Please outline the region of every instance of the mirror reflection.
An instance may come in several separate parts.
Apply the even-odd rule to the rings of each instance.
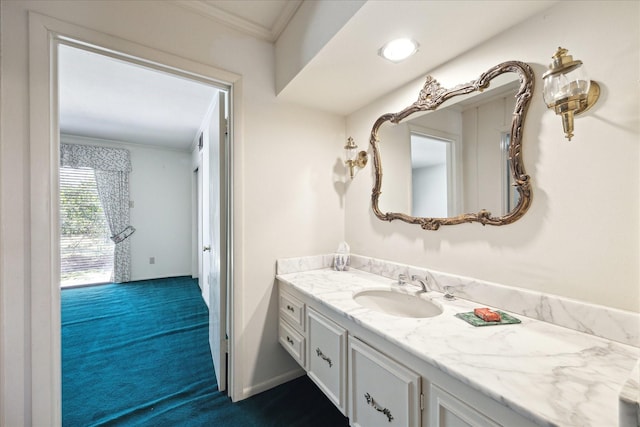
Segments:
[[[513,188],[508,164],[511,118],[514,108],[518,86],[517,75],[511,74],[512,82],[455,102],[457,97],[436,110],[416,117],[412,116],[397,124],[386,122],[379,129],[380,151],[385,165],[385,180],[382,187],[383,196],[380,200],[381,209],[387,211],[408,212],[415,217],[450,217],[483,209],[504,216],[516,206],[518,195]],[[392,160],[400,153],[404,153],[405,159],[399,158],[397,163]],[[398,193],[398,197],[386,197],[392,193]],[[408,187],[405,192],[397,186]],[[394,182],[393,176],[397,176],[399,182]],[[394,155],[392,151],[401,151]]]
[[[436,229],[440,226],[477,221],[483,224],[500,225],[512,222],[524,214],[530,203],[529,177],[524,172],[521,153],[521,129],[533,84],[533,74],[529,66],[523,63],[512,61],[495,66],[476,80],[449,90],[441,88],[436,81],[429,77],[416,102],[399,113],[382,115],[374,125],[371,138],[376,176],[372,199],[374,212],[381,219],[390,221],[396,219],[418,224],[427,229]]]

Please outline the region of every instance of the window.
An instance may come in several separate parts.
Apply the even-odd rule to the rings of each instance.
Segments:
[[[110,233],[98,194],[94,171],[90,168],[80,168],[60,167],[60,245],[61,267],[61,286],[68,286],[86,284],[110,282],[113,270],[114,252],[114,244],[109,237]]]

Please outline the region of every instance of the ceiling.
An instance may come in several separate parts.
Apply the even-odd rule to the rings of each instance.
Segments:
[[[76,48],[61,45],[59,51],[59,123],[61,133],[72,135],[150,145],[189,151],[219,90],[207,85]]]
[[[411,81],[424,76],[429,72],[511,27],[552,6],[557,0],[522,0],[516,1],[494,0],[371,0],[366,2],[290,82],[277,96],[282,99],[327,111],[347,115],[363,107],[375,99]],[[411,37],[420,45],[417,53],[401,63],[391,63],[378,55],[379,49],[389,41],[399,37]],[[477,70],[478,75],[485,70]],[[504,58],[510,60],[519,58]]]
[[[63,45],[59,49],[59,125],[62,134],[157,146],[190,152],[200,131],[204,119],[217,96],[218,89],[204,84],[87,51]],[[303,0],[245,0],[241,1],[219,0],[175,0],[176,4],[190,9],[252,36],[272,42],[276,40]]]
[[[426,73],[512,26],[553,5],[558,0],[525,0],[515,1],[493,0],[368,0],[328,41],[289,82],[277,96],[282,100],[347,116],[382,95]],[[70,47],[63,47],[60,52],[60,127],[62,133],[189,150],[218,89],[206,85]],[[275,43],[302,6],[314,0],[173,0],[174,4],[186,8],[252,36]],[[389,40],[399,36],[409,36],[420,42],[419,52],[400,64],[388,62],[377,55],[379,48]],[[477,19],[488,15],[492,19]]]

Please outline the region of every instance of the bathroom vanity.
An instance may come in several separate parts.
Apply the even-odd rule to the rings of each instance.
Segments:
[[[455,283],[450,278],[433,274],[436,290],[424,293],[415,287],[397,285],[398,272],[411,275],[426,272],[415,268],[352,255],[352,268],[348,271],[335,271],[330,268],[330,256],[279,261],[277,278],[279,299],[279,341],[337,408],[348,417],[352,426],[439,426],[616,426],[623,417],[619,404],[621,388],[628,383],[640,354],[640,349],[632,344],[637,341],[637,324],[624,332],[631,343],[621,343],[511,312],[522,321],[518,324],[474,327],[454,315],[488,304],[472,302],[460,279]],[[409,317],[389,314],[361,305],[353,297],[367,289],[419,297],[439,309],[429,317]],[[451,286],[456,299],[448,300],[441,291],[443,286]],[[633,390],[625,394],[633,407]],[[624,324],[627,320],[623,311],[619,320]],[[495,307],[507,312],[509,307]]]

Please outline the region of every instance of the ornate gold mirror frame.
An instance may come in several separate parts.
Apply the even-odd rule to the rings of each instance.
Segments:
[[[432,77],[428,76],[416,102],[397,113],[388,113],[381,116],[375,122],[371,132],[370,143],[372,147],[375,173],[375,184],[372,190],[372,207],[375,214],[379,219],[386,221],[400,220],[408,223],[420,225],[424,230],[437,230],[440,226],[474,222],[498,226],[512,223],[524,215],[531,203],[532,195],[529,175],[526,174],[522,156],[522,133],[525,116],[532,94],[534,83],[534,75],[530,66],[525,63],[517,61],[508,61],[495,66],[484,73],[476,80],[448,89],[444,88]],[[517,73],[520,82],[511,123],[511,137],[508,149],[508,162],[513,181],[513,185],[519,194],[517,205],[509,212],[502,216],[495,217],[484,208],[477,213],[468,213],[446,218],[415,217],[404,213],[387,212],[383,213],[379,208],[379,198],[381,194],[383,172],[378,133],[382,124],[389,122],[397,124],[407,117],[414,113],[436,109],[446,101],[456,96],[469,94],[476,91],[480,92],[489,87],[492,78],[508,72]]]

